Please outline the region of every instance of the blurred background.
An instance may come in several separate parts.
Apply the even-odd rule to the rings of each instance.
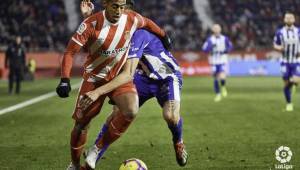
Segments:
[[[300,0],[136,0],[136,10],[143,15],[150,18],[166,30],[174,33],[174,48],[172,52],[178,61],[185,76],[183,84],[181,114],[184,118],[184,136],[190,156],[188,165],[184,169],[194,170],[205,169],[250,169],[257,170],[273,169],[279,162],[275,158],[275,150],[282,145],[290,147],[293,153],[291,164],[300,168],[300,123],[299,109],[300,93],[294,92],[295,112],[285,112],[279,59],[282,55],[272,49],[274,35],[277,29],[283,25],[283,15],[288,10],[296,15],[296,25],[299,25]],[[0,0],[0,170],[65,170],[70,161],[69,146],[69,135],[73,125],[71,115],[74,108],[85,56],[83,52],[75,56],[71,81],[73,90],[69,98],[63,99],[59,98],[54,91],[59,81],[61,58],[68,41],[83,19],[80,14],[80,0]],[[126,134],[114,145],[101,162],[100,169],[110,170],[117,169],[123,160],[134,157],[143,160],[151,170],[183,170],[176,164],[170,134],[161,114],[161,109],[154,99],[143,106],[137,119]],[[207,54],[203,53],[201,49],[204,42],[211,33],[210,28],[215,23],[219,23],[223,29],[223,33],[229,37],[233,43],[233,51],[229,53],[228,72],[228,98],[218,103],[214,102],[213,80]],[[20,94],[8,93],[8,69],[4,67],[5,52],[15,41],[17,36],[21,36],[26,54],[26,66],[31,75],[24,74],[23,80],[36,80],[23,82]],[[105,103],[102,111],[91,126],[87,146],[91,146],[103,122],[111,111],[111,106]],[[92,1],[96,7],[96,11],[101,9],[100,0]]]
[[[229,57],[229,75],[235,76],[258,75],[267,75],[280,76],[278,59],[280,54],[272,50],[272,43],[274,34],[277,28],[282,26],[282,20],[284,12],[289,11],[296,14],[300,12],[300,1],[294,0],[183,0],[156,0],[146,1],[136,0],[136,10],[143,15],[152,19],[159,25],[168,31],[175,33],[175,37],[174,54],[179,61],[182,67],[182,72],[186,75],[210,75],[210,68],[207,61],[207,56],[201,52],[202,45],[206,38],[210,33],[210,28],[213,23],[218,23],[222,25],[223,33],[229,36],[234,45],[234,50]],[[16,35],[21,35],[27,55],[27,63],[30,57],[36,61],[36,77],[53,76],[59,76],[59,70],[60,58],[72,33],[76,30],[82,19],[79,8],[80,0],[52,0],[42,1],[20,0],[0,1],[0,78],[4,80],[7,76],[7,71],[4,67],[4,53],[10,43],[14,41]],[[80,67],[85,59],[79,55],[75,60],[74,75],[80,75]],[[101,10],[100,1],[92,1],[96,6],[96,10]]]

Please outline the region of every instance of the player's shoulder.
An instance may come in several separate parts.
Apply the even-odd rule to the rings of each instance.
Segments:
[[[276,31],[276,34],[283,34],[281,33],[285,30],[285,26],[280,26],[282,27],[278,27]]]
[[[206,41],[211,41],[213,37],[213,35],[209,35],[208,37],[207,35]]]
[[[94,22],[103,22],[104,20],[104,16],[103,11],[98,11],[100,12],[97,12],[86,18],[83,22],[87,24],[92,24]]]
[[[133,41],[137,41],[141,42],[146,41],[152,41],[150,40],[154,38],[151,37],[153,37],[150,32],[144,29],[139,29],[135,31],[133,35]]]
[[[125,12],[124,13],[128,15],[130,17],[142,16],[140,14],[132,10],[125,10]]]
[[[135,19],[139,20],[143,20],[143,16],[140,14],[132,10],[125,10],[124,15],[125,13],[128,17],[130,21],[131,20],[134,21]]]
[[[134,35],[143,36],[149,36],[151,33],[148,31],[144,29],[139,29],[135,31]]]
[[[295,26],[295,29],[298,31],[300,31],[300,27],[299,26]]]
[[[223,34],[220,34],[220,38],[223,40],[226,40],[227,38],[227,36]]]
[[[97,12],[88,17],[84,20],[82,22],[78,28],[76,32],[81,35],[81,34],[87,30],[93,30],[97,28],[97,26],[102,25],[104,21],[104,19],[103,12],[101,11],[99,12]]]

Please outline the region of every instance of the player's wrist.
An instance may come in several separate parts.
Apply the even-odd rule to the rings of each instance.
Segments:
[[[63,78],[61,78],[61,82],[68,83],[70,83],[70,79],[65,77]]]

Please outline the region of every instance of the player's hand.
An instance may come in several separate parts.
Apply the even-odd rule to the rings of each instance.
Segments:
[[[164,46],[167,50],[171,50],[173,47],[173,40],[169,34],[167,32],[163,38],[161,38],[161,40]]]
[[[280,45],[275,45],[274,47],[277,51],[281,52],[284,51],[284,46]]]
[[[61,78],[60,82],[56,89],[56,93],[57,93],[59,97],[64,98],[69,97],[69,92],[71,91],[71,87],[69,78]]]
[[[81,12],[84,17],[87,17],[91,15],[94,9],[94,5],[91,1],[90,3],[90,0],[82,0],[81,3],[80,8]]]
[[[101,94],[97,93],[98,92],[94,90],[94,91],[87,92],[80,100],[79,103],[79,108],[80,106],[82,110],[85,110],[86,109],[99,98]]]
[[[284,51],[284,46],[279,46],[278,49],[280,51]]]

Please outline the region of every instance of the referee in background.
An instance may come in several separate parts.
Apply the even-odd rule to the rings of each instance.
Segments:
[[[22,45],[22,40],[21,36],[16,36],[15,42],[10,45],[6,51],[5,58],[5,68],[8,69],[9,69],[9,81],[8,85],[9,89],[9,94],[11,94],[13,93],[13,89],[14,83],[16,84],[15,93],[18,94],[20,93],[21,84],[22,76],[26,65],[26,58],[25,51]]]

